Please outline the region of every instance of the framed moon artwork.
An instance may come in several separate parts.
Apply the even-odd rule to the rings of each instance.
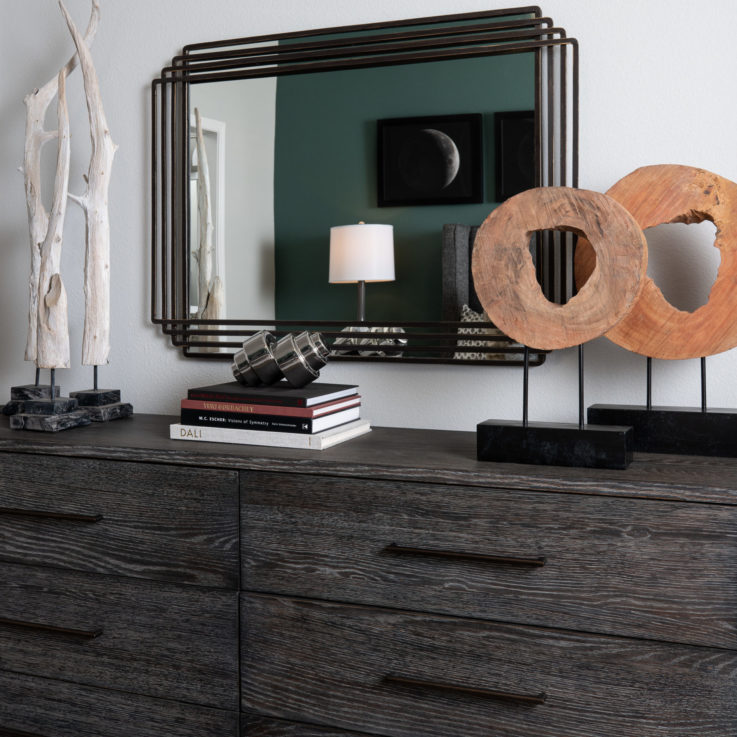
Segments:
[[[439,116],[383,119],[377,121],[378,182],[378,207],[392,206],[479,203],[483,201],[482,114],[460,114]]]

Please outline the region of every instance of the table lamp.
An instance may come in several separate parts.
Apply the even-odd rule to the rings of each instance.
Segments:
[[[362,222],[356,224],[330,227],[330,238],[329,283],[358,283],[358,321],[365,321],[365,282],[393,281],[395,277],[393,238],[393,226],[382,224],[366,224]]]

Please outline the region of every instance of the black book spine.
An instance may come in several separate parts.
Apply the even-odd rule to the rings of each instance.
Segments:
[[[313,434],[313,423],[311,418],[305,418],[275,415],[258,415],[254,414],[222,412],[211,410],[182,409],[181,410],[181,423],[187,425],[221,427],[240,429]]]
[[[187,398],[193,400],[227,402],[242,404],[271,404],[277,406],[302,407],[306,406],[306,399],[302,398],[289,398],[277,397],[266,395],[249,396],[223,393],[193,390],[188,390],[188,394]]]

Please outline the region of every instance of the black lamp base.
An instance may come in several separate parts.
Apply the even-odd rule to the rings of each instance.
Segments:
[[[705,411],[696,407],[654,407],[648,410],[645,406],[595,404],[588,408],[588,422],[593,425],[625,424],[634,427],[634,450],[641,452],[730,457],[737,457],[737,409],[710,408]]]
[[[587,425],[581,430],[577,424],[529,423],[525,427],[522,422],[512,421],[488,420],[477,425],[477,459],[483,461],[598,468],[626,469],[631,464],[633,453],[633,428],[618,425]]]

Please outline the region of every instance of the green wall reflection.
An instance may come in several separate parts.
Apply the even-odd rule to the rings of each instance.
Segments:
[[[276,319],[315,319],[350,320],[355,316],[356,286],[328,284],[329,227],[361,221],[393,224],[395,233],[396,282],[367,284],[367,320],[418,321],[441,320],[441,232],[443,223],[480,224],[494,207],[494,112],[534,109],[534,53],[529,53],[280,77],[277,82],[274,186],[276,301]],[[376,119],[386,118],[460,114],[483,113],[484,202],[479,204],[377,207]]]

